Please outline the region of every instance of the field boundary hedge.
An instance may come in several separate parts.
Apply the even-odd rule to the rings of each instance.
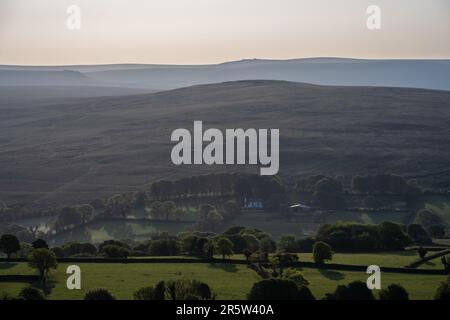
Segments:
[[[197,263],[208,264],[227,264],[246,265],[250,264],[246,260],[216,259],[212,260],[210,259],[180,258],[139,258],[125,259],[103,258],[59,258],[58,263],[119,263],[124,264],[147,263],[182,263],[193,264]],[[336,264],[331,263],[327,264],[319,265],[313,262],[297,262],[286,266],[301,268],[304,268],[330,270],[351,271],[366,272],[368,266],[360,265]],[[400,268],[399,267],[381,267],[381,272],[394,273],[414,274],[433,275],[446,275],[449,273],[444,270],[426,269]],[[28,262],[27,259],[23,258],[10,259],[9,261],[5,258],[0,258],[0,262]]]
[[[39,277],[36,275],[0,275],[0,282],[22,282],[31,283],[35,282],[39,280]]]

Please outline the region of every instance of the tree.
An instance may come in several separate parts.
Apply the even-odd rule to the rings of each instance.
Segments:
[[[434,225],[441,225],[441,226],[445,225],[441,216],[431,211],[424,209],[422,209],[417,212],[415,220],[415,223],[419,224],[426,228],[427,228]]]
[[[24,287],[20,292],[18,296],[19,299],[24,300],[46,300],[45,296],[42,292],[42,291],[34,287]]]
[[[44,248],[48,249],[49,247],[46,241],[42,239],[36,239],[33,243],[32,241],[32,245],[34,249]]]
[[[298,261],[298,256],[295,254],[287,253],[283,252],[279,252],[277,253],[270,258],[273,270],[273,276],[275,277],[279,276],[282,277],[284,268],[290,266],[294,263]]]
[[[434,299],[437,300],[450,300],[450,275],[445,281],[441,283],[436,292]]]
[[[303,286],[307,286],[309,285],[309,281],[306,280],[301,273],[301,272],[295,269],[289,268],[291,269],[287,269],[284,273],[284,278],[290,280],[294,281],[297,285],[299,287]]]
[[[329,178],[324,178],[317,182],[314,188],[313,198],[312,201],[314,205],[327,209],[339,209],[345,207],[345,200],[342,194],[343,188],[341,184],[337,181],[333,179]]]
[[[85,294],[84,299],[85,300],[116,300],[116,299],[107,289],[99,288],[98,289],[94,289],[90,290]]]
[[[250,291],[248,295],[248,300],[313,300],[315,299],[309,290],[306,286],[298,287],[294,281],[282,279],[266,279],[258,282],[254,284]]]
[[[56,257],[54,253],[48,249],[44,248],[38,248],[40,249],[35,249],[30,253],[29,260],[29,265],[30,267],[38,270],[43,290],[47,289],[46,288],[46,278],[50,269],[57,269],[57,261]]]
[[[407,232],[409,236],[413,239],[416,244],[424,245],[428,245],[432,244],[432,240],[427,233],[423,227],[419,224],[409,224],[407,228]]]
[[[205,258],[212,259],[214,258],[214,253],[216,249],[216,245],[213,240],[208,240],[203,247],[203,253]]]
[[[233,200],[228,200],[224,205],[225,216],[228,220],[237,216],[241,213],[241,209],[237,202]]]
[[[123,247],[115,245],[107,245],[102,248],[102,254],[109,258],[126,258],[130,255],[130,251],[127,249]]]
[[[291,235],[282,235],[280,238],[278,245],[279,250],[285,252],[293,253],[297,252],[297,244],[295,236]]]
[[[445,226],[441,225],[432,225],[427,228],[427,229],[429,236],[433,238],[444,238],[446,233]]]
[[[16,236],[9,234],[4,234],[0,239],[0,249],[7,255],[7,259],[9,260],[11,256],[12,253],[17,253],[20,249],[20,245],[19,241]]]
[[[264,253],[272,253],[276,251],[276,243],[272,238],[268,237],[264,237],[259,241],[260,245],[260,250]]]
[[[333,252],[331,246],[324,242],[320,241],[314,244],[313,251],[313,258],[316,264],[322,264],[327,260],[331,260],[333,255]]]
[[[328,300],[376,300],[371,290],[367,288],[366,282],[359,281],[355,281],[345,285],[338,285],[334,293],[330,293],[326,294],[325,299]]]
[[[181,220],[184,217],[185,213],[183,209],[181,208],[176,208],[173,213],[173,215],[177,221]]]
[[[396,284],[391,284],[386,288],[381,290],[379,296],[380,294],[380,300],[409,300],[409,296],[407,291],[400,285]]]
[[[260,241],[252,234],[243,234],[242,236],[244,239],[246,244],[245,246],[244,253],[250,253],[250,255],[257,252],[260,248]]]
[[[169,220],[170,217],[174,212],[176,208],[176,204],[172,201],[166,201],[162,203],[161,208],[161,209],[163,216],[164,214],[165,220]]]
[[[224,260],[226,256],[230,256],[233,255],[233,243],[228,239],[224,237],[222,237],[217,240],[216,241],[216,248],[217,252],[221,255]]]

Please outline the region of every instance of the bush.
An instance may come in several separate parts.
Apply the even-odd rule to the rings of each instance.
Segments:
[[[450,300],[450,275],[445,281],[441,283],[436,292],[434,299],[437,300]]]
[[[165,296],[165,286],[164,282],[160,282],[154,287],[145,287],[138,290],[133,294],[134,300],[164,300]]]
[[[325,295],[325,300],[375,300],[374,296],[371,290],[367,288],[366,282],[359,281],[355,281],[345,285],[338,285],[334,293],[329,293]]]
[[[250,291],[248,295],[248,300],[314,300],[314,298],[310,291],[306,286],[298,287],[293,280],[275,279],[268,279],[266,280],[262,280],[254,284]]]
[[[19,299],[26,300],[44,300],[46,299],[45,296],[42,291],[36,288],[32,287],[24,287],[20,292],[18,296]]]
[[[380,292],[380,300],[409,300],[409,296],[406,290],[400,285],[394,284],[390,284],[386,289],[382,289]]]
[[[174,280],[167,281],[165,288],[167,296],[172,300],[215,300],[215,295],[208,285],[208,284],[196,280],[182,279]]]
[[[84,297],[84,300],[116,300],[116,299],[107,289],[99,288],[97,289],[93,289],[87,292]]]
[[[327,260],[331,260],[333,255],[333,252],[331,248],[327,243],[319,241],[314,244],[313,251],[313,256],[314,262],[318,264],[322,264]]]

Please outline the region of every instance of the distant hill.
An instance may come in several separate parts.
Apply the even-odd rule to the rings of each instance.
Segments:
[[[356,86],[378,86],[419,88],[445,90],[450,90],[450,60],[373,60],[334,58],[310,58],[306,59],[278,60],[265,60],[255,59],[236,61],[212,65],[161,65],[127,64],[108,65],[43,67],[0,66],[0,85],[4,84],[15,85],[9,82],[3,83],[1,74],[5,71],[46,71],[52,74],[62,70],[69,70],[81,73],[87,78],[82,81],[90,81],[103,86],[120,86],[138,88],[147,88],[155,90],[167,90],[194,85],[243,80],[277,80],[301,82],[323,85]],[[36,74],[30,73],[28,84],[34,81]],[[48,75],[42,79],[47,79]]]
[[[97,83],[87,76],[78,71],[64,70],[53,71],[39,70],[4,70],[0,69],[0,86],[17,86],[21,85],[30,86],[34,85],[45,86],[65,85],[66,86],[83,86],[94,85]]]
[[[173,166],[170,160],[171,143],[170,134],[176,128],[192,128],[193,120],[203,120],[204,127],[233,128],[280,128],[280,176],[292,181],[298,175],[316,174],[347,175],[393,172],[436,186],[450,186],[450,92],[401,88],[321,86],[280,81],[239,81],[197,86],[156,93],[114,97],[80,98],[26,104],[26,93],[16,92],[16,103],[0,101],[0,197],[8,204],[19,202],[35,202],[36,206],[79,202],[119,192],[131,191],[143,188],[156,179],[168,179],[209,172],[238,171],[258,172],[256,167],[237,167]]]

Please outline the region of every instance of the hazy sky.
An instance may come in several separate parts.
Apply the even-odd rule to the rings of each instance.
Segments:
[[[0,0],[0,64],[20,64],[43,65],[113,63],[156,63],[189,64],[213,63],[248,58],[265,58],[278,59],[325,56],[372,58],[450,58],[450,0],[322,0],[307,1],[301,0],[62,0]],[[380,6],[382,11],[382,21],[381,30],[371,31],[366,28],[366,8],[372,4]],[[66,10],[69,5],[78,5],[81,9],[81,30],[70,31],[66,25],[67,15]]]

